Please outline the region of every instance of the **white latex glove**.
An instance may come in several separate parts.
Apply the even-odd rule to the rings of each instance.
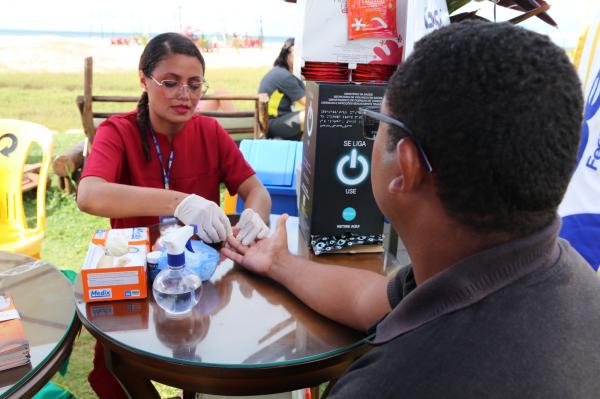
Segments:
[[[242,213],[236,227],[240,228],[240,231],[236,238],[239,241],[244,245],[248,245],[257,239],[262,239],[267,237],[270,231],[269,227],[264,222],[260,215],[249,208],[247,208]]]
[[[227,237],[232,236],[232,231],[230,221],[219,206],[213,202],[195,194],[191,194],[182,200],[175,209],[174,216],[186,225],[195,224],[198,226],[198,235],[204,242],[209,243],[225,241]]]

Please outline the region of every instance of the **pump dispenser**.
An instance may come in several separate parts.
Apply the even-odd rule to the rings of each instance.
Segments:
[[[191,311],[194,306],[198,303],[201,292],[201,278],[186,268],[184,250],[186,248],[191,251],[190,239],[194,233],[194,226],[184,226],[170,233],[163,238],[163,243],[167,250],[167,261],[168,267],[163,270],[156,276],[152,286],[155,302],[171,316],[185,315]]]

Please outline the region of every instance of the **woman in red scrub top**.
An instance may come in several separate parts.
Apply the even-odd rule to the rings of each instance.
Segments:
[[[78,188],[77,202],[80,209],[87,213],[110,218],[111,227],[118,228],[145,226],[158,223],[160,217],[176,217],[185,224],[197,224],[199,238],[208,243],[223,241],[233,234],[229,221],[219,206],[220,184],[224,183],[230,194],[239,194],[244,201],[245,209],[236,228],[237,238],[246,244],[265,237],[269,230],[266,224],[272,206],[269,195],[230,137],[215,119],[195,114],[196,105],[209,86],[204,78],[205,62],[196,45],[189,39],[176,33],[165,33],[155,37],[147,44],[140,58],[139,69],[140,84],[143,92],[136,110],[111,117],[98,126],[91,153],[85,165]],[[125,394],[118,383],[105,367],[101,347],[96,343],[94,368],[87,379],[100,398],[126,398]]]

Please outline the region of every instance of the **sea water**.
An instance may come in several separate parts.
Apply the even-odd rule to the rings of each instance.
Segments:
[[[201,279],[196,275],[191,273],[183,276],[167,276],[159,281],[155,281],[153,285],[153,293],[156,303],[170,315],[184,315],[191,311],[194,306],[198,303],[201,293]]]

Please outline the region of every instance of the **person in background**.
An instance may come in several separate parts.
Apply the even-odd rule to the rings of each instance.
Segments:
[[[365,138],[374,139],[371,177],[375,200],[404,243],[412,262],[391,278],[364,270],[325,265],[290,255],[288,250],[284,215],[278,220],[276,234],[249,247],[230,237],[222,253],[248,269],[276,280],[309,306],[325,316],[359,330],[374,332],[372,350],[357,360],[333,386],[329,399],[401,398],[468,398],[595,399],[600,391],[598,337],[600,329],[600,281],[588,264],[567,241],[557,238],[561,223],[557,211],[575,167],[582,120],[582,94],[577,74],[564,51],[542,35],[508,24],[469,21],[442,27],[418,41],[412,53],[389,80],[380,113],[362,109]]]
[[[143,92],[136,110],[109,118],[98,127],[90,156],[86,162],[78,188],[77,203],[82,211],[95,215],[108,217],[112,228],[148,226],[159,222],[159,217],[175,217],[185,224],[197,224],[199,238],[208,243],[224,241],[235,232],[238,239],[248,244],[267,235],[269,230],[266,225],[271,207],[271,198],[230,137],[215,119],[194,114],[197,104],[206,88],[204,59],[195,44],[188,38],[176,33],[163,33],[150,40],[142,53],[139,64],[139,80]],[[126,398],[119,384],[105,367],[102,348],[96,343],[94,367],[88,379],[100,398]],[[245,209],[238,224],[232,229],[229,220],[219,206],[221,182],[225,185],[232,195],[237,193],[244,199]]]
[[[212,111],[235,112],[235,106],[231,100],[223,99],[201,99],[198,103],[195,110],[196,113],[202,114],[203,112]],[[218,88],[211,94],[217,96],[226,96],[231,94],[227,90],[222,88]]]
[[[279,54],[274,63],[274,67],[263,77],[259,85],[258,92],[269,94],[268,112],[269,116],[269,128],[268,137],[290,140],[300,140],[304,129],[304,111],[293,111],[292,106],[297,103],[304,107],[306,100],[304,83],[298,78],[292,74],[293,69],[294,47],[294,38],[289,38],[284,43]]]

